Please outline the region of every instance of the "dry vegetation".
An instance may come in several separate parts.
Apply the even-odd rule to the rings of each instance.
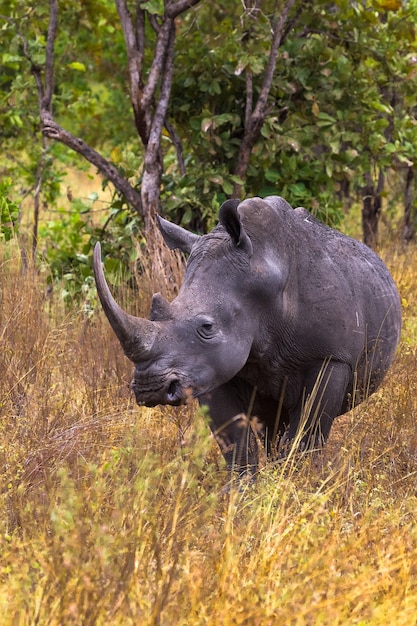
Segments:
[[[222,459],[196,406],[186,409],[136,408],[128,388],[131,369],[101,313],[86,320],[82,305],[69,312],[62,309],[57,298],[46,293],[44,280],[32,270],[23,271],[16,243],[0,249],[0,419],[1,504],[0,529],[0,625],[71,625],[265,625],[413,624],[417,613],[417,431],[416,427],[417,255],[415,248],[400,254],[387,250],[383,255],[392,269],[403,299],[405,322],[399,355],[381,391],[337,422],[323,454],[278,466],[266,465],[255,487],[224,497],[221,492],[226,479]]]

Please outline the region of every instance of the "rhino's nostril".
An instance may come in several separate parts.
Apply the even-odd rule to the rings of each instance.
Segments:
[[[169,402],[178,402],[182,397],[182,391],[181,386],[178,380],[172,380],[168,388],[167,394],[167,398]]]

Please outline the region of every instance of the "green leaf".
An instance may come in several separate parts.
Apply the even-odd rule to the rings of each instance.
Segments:
[[[224,182],[224,181],[223,177],[219,175],[217,175],[209,177],[209,181],[219,185],[223,186]]]
[[[372,101],[371,104],[372,108],[376,110],[377,111],[384,113],[388,115],[392,115],[393,114],[393,110],[391,106],[385,104],[377,101]]]
[[[233,186],[229,180],[224,180],[222,186],[222,188],[227,195],[231,195],[233,192]]]
[[[162,16],[164,15],[164,4],[163,0],[145,0],[139,3],[140,8],[144,10],[153,15],[157,15]]]
[[[82,63],[77,61],[71,62],[73,63],[68,64],[68,67],[77,71],[84,72],[86,72],[86,66]]]
[[[331,126],[336,123],[336,119],[325,112],[321,111],[320,111],[317,117],[317,125],[320,127],[326,127]]]
[[[340,150],[340,141],[337,139],[334,140],[329,142],[329,145],[333,154],[339,154]]]
[[[297,184],[292,184],[288,186],[288,188],[292,195],[299,198],[300,197],[304,197],[306,193],[306,188],[304,184],[305,183],[295,183]]]
[[[107,256],[104,261],[105,270],[110,273],[115,272],[120,269],[120,261],[117,259]]]
[[[280,178],[280,173],[277,171],[273,169],[268,169],[265,173],[265,179],[269,181],[269,182],[276,183]]]

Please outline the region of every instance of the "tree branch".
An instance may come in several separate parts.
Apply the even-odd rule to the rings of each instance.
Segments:
[[[43,175],[46,154],[47,152],[47,145],[46,138],[42,137],[42,151],[36,169],[36,178],[34,192],[34,215],[32,235],[32,259],[35,260],[38,240],[38,232],[40,209],[41,192]]]
[[[253,108],[253,78],[252,71],[248,68],[246,68],[245,73],[246,90],[245,111],[245,128],[249,128],[250,124],[251,116]]]
[[[114,165],[82,140],[63,128],[53,117],[55,42],[58,26],[59,0],[49,0],[50,11],[46,47],[46,58],[44,66],[37,65],[31,57],[28,43],[23,36],[19,35],[23,43],[24,54],[29,61],[36,85],[43,136],[60,142],[79,154],[93,165],[125,196],[127,200],[145,220],[145,226],[151,222],[153,214],[159,207],[159,196],[163,162],[161,139],[163,127],[167,127],[176,150],[181,173],[185,174],[185,165],[179,138],[175,130],[166,122],[166,118],[172,85],[174,66],[175,20],[183,12],[198,4],[202,0],[164,0],[165,12],[160,17],[149,14],[149,21],[156,34],[156,41],[151,65],[148,74],[144,77],[145,35],[145,27],[146,5],[140,0],[132,2],[135,12],[134,18],[129,10],[129,0],[115,0],[125,40],[128,64],[130,93],[136,128],[145,148],[143,177],[140,193],[133,188]]]
[[[145,109],[150,106],[153,99],[163,71],[164,69],[168,48],[170,44],[170,39],[173,22],[173,19],[165,19],[159,31],[153,59],[150,71],[148,76],[147,83],[144,88],[142,102],[142,107]]]
[[[246,71],[246,98],[245,121],[244,135],[240,147],[234,174],[241,180],[245,179],[250,160],[251,152],[258,138],[263,124],[268,114],[270,109],[267,105],[277,61],[278,51],[282,41],[283,34],[289,33],[285,28],[289,18],[289,14],[296,0],[286,0],[278,18],[275,19],[273,27],[273,35],[270,52],[267,65],[265,71],[259,96],[254,109],[250,110],[253,105],[252,82],[250,74]],[[235,183],[233,189],[233,197],[239,197],[242,187],[240,183]],[[291,21],[292,27],[295,21]]]
[[[178,0],[176,1],[172,1],[167,3],[165,11],[166,15],[171,18],[174,19],[180,14],[190,8],[198,4],[202,0]]]
[[[143,82],[142,77],[144,46],[144,15],[139,3],[137,3],[136,30],[134,28],[132,19],[128,9],[126,0],[115,0],[117,9],[121,23],[124,36],[128,60],[128,68],[131,102],[134,115],[135,125],[143,144],[146,146],[148,139],[150,123],[150,116],[148,111],[142,106],[143,92]]]
[[[42,125],[42,132],[47,137],[58,141],[80,154],[88,161],[92,164],[97,167],[101,174],[108,178],[140,215],[144,214],[140,195],[120,173],[114,165],[82,140],[76,137],[64,129],[56,122],[55,122],[49,112],[42,111],[41,115]]]
[[[128,65],[129,73],[134,80],[139,84],[141,81],[142,62],[141,54],[139,51],[137,32],[133,26],[131,15],[128,9],[126,0],[115,0],[123,31],[128,59]],[[137,19],[142,11],[141,10],[138,2],[138,8]],[[140,19],[136,21],[136,28],[140,23]],[[138,34],[143,35],[143,31]]]
[[[47,38],[45,66],[45,78],[42,82],[42,69],[33,62],[29,53],[27,42],[23,36],[19,35],[23,42],[24,53],[31,65],[31,72],[34,77],[37,89],[42,132],[44,136],[59,141],[83,156],[87,160],[98,168],[101,173],[112,182],[117,189],[125,196],[139,214],[144,215],[140,195],[120,173],[115,166],[83,141],[62,128],[53,118],[52,111],[52,104],[54,80],[54,47],[58,23],[58,0],[50,0],[50,19]]]
[[[141,7],[141,0],[137,0],[136,11],[136,17],[135,30],[136,42],[138,53],[138,67],[140,72],[142,72],[145,49],[145,15],[144,11]]]
[[[151,26],[155,33],[158,34],[160,29],[160,25],[158,21],[157,16],[152,14],[148,14],[148,18]]]
[[[175,2],[166,2],[165,7],[165,13],[162,25],[156,30],[157,34],[157,41],[153,59],[146,86],[145,85],[142,105],[145,108],[150,105],[154,96],[160,80],[161,74],[165,65],[165,59],[170,43],[171,31],[175,18],[183,12],[199,3],[202,0],[178,0]]]
[[[181,140],[178,134],[175,129],[169,121],[165,119],[165,126],[169,134],[176,151],[179,168],[181,174],[183,177],[186,173],[186,170]]]
[[[54,86],[54,47],[58,23],[58,0],[50,0],[50,18],[48,27],[45,64],[44,83],[44,93],[42,101],[42,108],[52,113],[52,101]]]
[[[172,83],[174,64],[175,23],[171,20],[165,55],[165,61],[163,67],[162,81],[161,83],[159,96],[152,122],[149,139],[151,146],[158,142],[162,132],[168,107]]]
[[[16,22],[14,19],[4,15],[0,15],[0,19],[4,20],[13,25],[16,31],[17,36],[19,37],[22,43],[23,52],[26,59],[29,61],[31,72],[35,80],[37,90],[39,107],[41,109],[43,105],[44,93],[44,87],[41,75],[41,67],[35,64],[30,54],[29,50],[28,41],[20,31]]]
[[[153,118],[149,135],[149,139],[146,151],[141,190],[141,196],[143,205],[147,207],[148,213],[146,217],[145,227],[152,230],[153,219],[155,214],[159,209],[159,202],[160,184],[163,168],[161,142],[162,131],[165,121],[171,91],[174,63],[175,23],[171,19],[169,35],[167,43],[164,64],[160,71],[162,75],[159,94]]]
[[[279,16],[275,21],[273,28],[273,38],[269,57],[259,97],[252,115],[252,123],[256,123],[258,119],[261,119],[264,113],[267,100],[268,99],[275,70],[280,43],[289,14],[296,0],[287,0]]]

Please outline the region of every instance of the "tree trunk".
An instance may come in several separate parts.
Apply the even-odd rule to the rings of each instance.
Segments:
[[[145,232],[147,238],[154,239],[155,215],[160,211],[160,190],[163,171],[163,155],[161,143],[161,139],[170,97],[174,67],[175,23],[173,19],[164,23],[166,33],[164,49],[163,64],[160,70],[160,90],[150,126],[146,148],[141,189],[142,204],[144,208]]]
[[[202,0],[164,0],[164,14],[157,19],[152,13],[146,13],[146,3],[137,2],[135,19],[133,19],[127,0],[115,0],[125,38],[128,66],[131,101],[136,128],[145,151],[142,183],[140,191],[133,187],[114,165],[82,140],[61,127],[54,119],[53,111],[55,38],[58,30],[58,0],[48,0],[50,5],[45,64],[43,68],[32,59],[28,42],[22,37],[24,52],[30,63],[37,89],[43,136],[59,141],[80,154],[97,168],[115,187],[144,219],[144,228],[146,237],[155,240],[155,214],[159,211],[161,179],[163,172],[163,158],[161,139],[170,98],[174,66],[175,20],[181,14]],[[146,14],[156,37],[151,65],[148,72],[144,74],[145,36],[145,20]],[[180,160],[180,166],[184,171],[184,164],[180,142],[175,130],[171,129],[176,150]],[[34,245],[36,245],[36,224],[34,234]]]
[[[413,167],[411,165],[407,170],[405,190],[404,199],[404,218],[402,236],[404,242],[408,243],[414,238],[415,234],[415,228],[412,217],[413,201],[414,173]]]
[[[378,180],[376,185],[371,173],[366,174],[366,185],[363,192],[362,223],[363,233],[363,240],[366,245],[373,249],[377,248],[378,238],[378,233],[379,221],[382,205],[382,199],[381,195],[384,187],[385,175],[384,171],[380,168],[378,176]]]
[[[201,0],[164,0],[165,11],[163,17],[157,21],[150,13],[148,16],[151,26],[155,33],[156,38],[151,66],[145,80],[144,75],[145,29],[145,3],[137,3],[135,20],[133,19],[126,0],[115,0],[124,34],[128,60],[131,101],[136,127],[145,149],[144,163],[140,194],[144,220],[144,229],[146,238],[151,249],[158,237],[155,231],[155,215],[160,211],[160,190],[163,171],[163,155],[161,143],[163,129],[166,124],[166,118],[171,92],[174,66],[175,20],[180,14],[197,4]],[[174,131],[176,151],[180,158],[180,168],[184,166],[182,158],[182,151],[179,138]]]

